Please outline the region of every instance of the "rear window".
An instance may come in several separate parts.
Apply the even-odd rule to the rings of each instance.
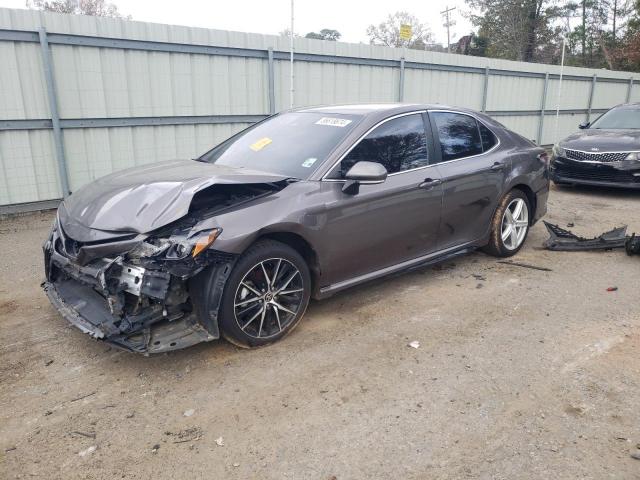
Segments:
[[[493,133],[485,125],[480,122],[478,122],[483,151],[486,152],[495,146],[497,142],[497,139]]]
[[[253,126],[228,139],[197,159],[205,162],[278,174],[301,179],[305,179],[322,164],[330,153],[347,135],[361,119],[361,115],[303,112],[290,112],[277,115]]]
[[[434,112],[431,115],[435,122],[439,137],[441,147],[442,161],[447,161],[477,155],[483,153],[483,148],[477,123],[475,119],[468,115],[450,112]]]

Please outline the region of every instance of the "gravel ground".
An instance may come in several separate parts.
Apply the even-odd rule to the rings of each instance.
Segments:
[[[630,258],[619,251],[592,253],[556,253],[540,249],[546,233],[542,224],[536,225],[516,260],[553,269],[545,272],[501,264],[482,253],[363,286],[311,305],[305,319],[295,332],[278,344],[254,351],[239,350],[223,341],[147,358],[115,350],[70,327],[50,306],[39,285],[43,277],[40,245],[51,225],[52,212],[0,220],[0,478],[37,477],[75,479],[129,478],[332,479],[392,478],[411,479],[640,479],[640,461],[631,457],[640,441],[640,258]],[[587,236],[624,223],[640,233],[640,193],[585,189],[553,189],[547,219],[560,224],[575,223],[575,231]],[[412,340],[421,342],[417,349],[407,346]]]

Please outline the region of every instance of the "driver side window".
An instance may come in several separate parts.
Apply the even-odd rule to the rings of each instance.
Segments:
[[[345,175],[351,167],[360,161],[367,161],[381,163],[386,169],[389,174],[410,170],[428,165],[428,153],[424,123],[421,113],[402,116],[388,121],[379,126],[362,139],[330,174],[327,178],[334,179],[344,179]]]

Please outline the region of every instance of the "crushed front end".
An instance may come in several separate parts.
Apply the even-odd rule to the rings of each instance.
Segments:
[[[204,275],[218,281],[218,290],[222,289],[235,256],[209,248],[220,232],[216,229],[193,234],[189,228],[169,228],[157,235],[131,234],[119,234],[97,241],[80,242],[70,238],[58,219],[43,247],[46,280],[42,285],[51,302],[61,315],[78,328],[93,337],[127,350],[146,354],[164,352],[184,348],[194,344],[219,338],[216,313],[204,312],[193,298],[207,296],[206,292],[196,291],[204,285],[211,285],[210,281],[194,281]]]

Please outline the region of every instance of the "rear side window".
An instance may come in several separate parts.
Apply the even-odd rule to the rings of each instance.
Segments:
[[[497,139],[493,133],[482,123],[478,122],[481,139],[483,149],[484,153],[494,147],[497,143]]]
[[[367,161],[381,163],[386,169],[389,174],[396,173],[421,167],[428,165],[428,153],[424,122],[421,114],[410,114],[387,121],[375,129],[362,139],[350,153],[342,160],[340,165],[327,177],[333,179],[342,179],[351,167],[360,161]]]
[[[477,123],[475,119],[468,115],[446,112],[434,112],[430,114],[434,120],[437,129],[441,147],[442,157],[442,161],[447,161],[477,155],[483,152],[483,148]]]

